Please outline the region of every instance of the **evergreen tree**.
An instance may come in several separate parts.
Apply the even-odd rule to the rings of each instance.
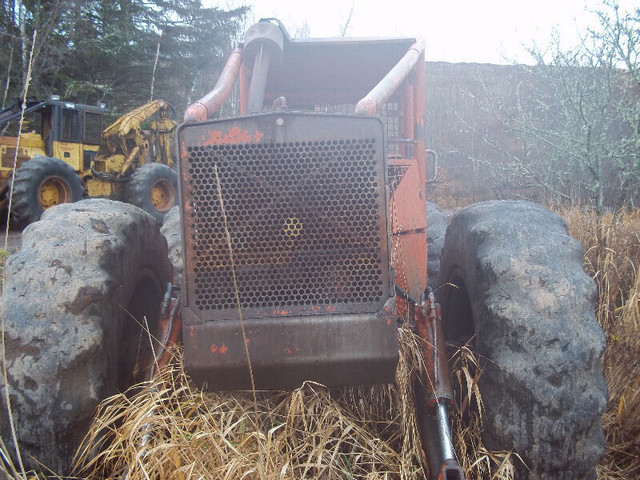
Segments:
[[[41,97],[56,93],[69,100],[85,103],[109,102],[119,114],[145,103],[150,99],[152,80],[155,98],[164,98],[175,106],[179,113],[192,101],[210,90],[241,25],[246,7],[229,11],[204,7],[199,0],[43,0],[35,1],[1,0],[0,5],[0,34],[6,47],[0,51],[0,71],[5,79],[10,78],[7,96],[10,100],[18,96],[24,81],[28,56],[34,31],[37,29],[31,94]]]

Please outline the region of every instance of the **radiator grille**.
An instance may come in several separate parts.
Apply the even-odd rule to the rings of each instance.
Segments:
[[[224,219],[230,232],[237,285],[242,308],[252,316],[271,316],[306,313],[349,312],[377,312],[389,296],[385,192],[381,151],[383,147],[381,134],[347,136],[339,126],[333,126],[335,139],[324,135],[280,142],[269,141],[268,133],[260,142],[191,145],[186,148],[186,161],[182,166],[189,206],[185,212],[188,273],[191,295],[191,308],[203,312],[203,320],[236,317],[236,299]],[[219,178],[225,216],[221,210],[217,178]]]

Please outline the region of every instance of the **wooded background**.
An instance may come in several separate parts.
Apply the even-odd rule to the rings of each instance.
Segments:
[[[1,0],[0,5],[0,71],[3,75],[3,106],[20,96],[25,82],[30,53],[33,45],[32,80],[28,94],[41,98],[57,93],[62,99],[88,104],[104,102],[117,112],[123,113],[149,101],[153,81],[153,97],[165,99],[175,106],[185,106],[212,88],[215,83],[219,69],[243,25],[246,8],[227,10],[203,7],[199,0]]]

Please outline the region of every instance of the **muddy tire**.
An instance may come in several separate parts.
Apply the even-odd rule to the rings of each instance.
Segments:
[[[428,201],[426,204],[427,220],[427,239],[428,263],[427,267],[428,277],[428,285],[435,291],[438,285],[438,278],[440,270],[441,255],[444,245],[445,235],[447,227],[447,217],[437,205]]]
[[[100,401],[142,379],[144,363],[150,361],[148,336],[137,322],[146,319],[152,331],[157,320],[166,282],[170,280],[170,267],[167,256],[167,245],[154,218],[136,207],[115,201],[96,199],[58,206],[46,211],[41,220],[24,229],[21,250],[6,261],[6,350],[10,398],[19,443],[28,466],[35,467],[32,457],[58,473],[68,473],[72,456],[87,431],[94,410]],[[3,441],[13,450],[7,421],[5,399],[3,391],[1,425]]]
[[[170,209],[177,204],[177,173],[171,168],[166,165],[158,163],[148,163],[135,170],[130,177],[126,185],[123,196],[123,200],[128,203],[138,206],[153,216],[161,223]]]
[[[181,223],[179,206],[174,206],[165,216],[161,231],[167,241],[169,254],[169,259],[172,265],[174,274],[173,281],[174,285],[181,285],[184,272],[184,260]]]
[[[56,158],[40,156],[36,156],[22,164],[15,174],[11,218],[17,225],[24,226],[40,219],[41,215],[46,209],[59,204],[76,202],[83,199],[85,191],[80,177],[71,166]]]
[[[442,258],[439,296],[447,340],[454,343],[470,339],[482,363],[483,373],[479,384],[484,404],[484,442],[489,449],[511,450],[519,454],[527,465],[517,464],[516,479],[596,479],[595,468],[604,453],[604,440],[601,418],[607,404],[607,391],[602,372],[601,357],[605,344],[603,333],[596,321],[594,313],[596,290],[593,281],[582,271],[583,251],[578,241],[568,235],[566,224],[562,218],[533,203],[507,201],[479,203],[458,213],[448,228]]]

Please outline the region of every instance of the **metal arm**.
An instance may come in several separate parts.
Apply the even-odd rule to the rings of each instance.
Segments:
[[[424,448],[429,462],[430,480],[465,480],[464,473],[456,461],[453,446],[448,414],[448,408],[453,407],[453,393],[446,355],[446,349],[439,310],[433,293],[429,287],[427,300],[414,308],[415,326],[416,333],[422,340],[426,371],[426,378],[418,382],[417,405]]]
[[[358,103],[355,108],[355,113],[360,114],[368,114],[372,115],[376,114],[407,77],[419,61],[425,49],[425,43],[424,39],[420,39],[414,43],[403,57],[383,79],[362,99]]]

